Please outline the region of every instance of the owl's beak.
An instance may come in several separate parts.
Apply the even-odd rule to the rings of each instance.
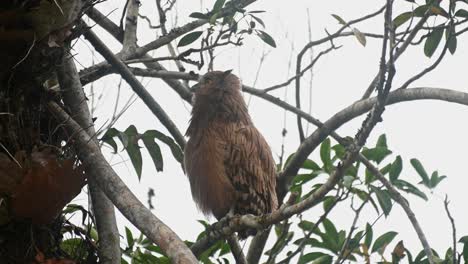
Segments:
[[[197,83],[190,88],[191,92],[196,92],[200,87],[200,83]]]

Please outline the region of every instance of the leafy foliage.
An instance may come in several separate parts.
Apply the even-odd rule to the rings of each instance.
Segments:
[[[165,144],[169,147],[174,157],[182,166],[183,162],[183,154],[181,148],[177,145],[173,139],[156,130],[150,130],[146,131],[142,134],[139,134],[135,126],[131,125],[124,131],[120,131],[114,128],[109,129],[104,135],[101,140],[109,145],[113,148],[114,153],[117,153],[118,147],[114,138],[118,138],[126,151],[139,178],[140,179],[142,171],[142,161],[141,148],[138,143],[140,139],[152,158],[154,165],[157,171],[163,171],[163,159],[159,145],[156,140]]]

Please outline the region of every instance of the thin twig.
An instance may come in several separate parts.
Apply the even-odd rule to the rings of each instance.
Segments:
[[[349,253],[346,252],[347,250],[353,234],[356,229],[357,222],[359,218],[360,214],[362,210],[369,200],[370,198],[370,194],[362,203],[358,208],[353,211],[355,211],[355,215],[353,219],[353,221],[350,227],[348,232],[348,236],[346,238],[345,242],[344,242],[339,254],[338,257],[334,263],[337,264],[343,263],[347,258]]]
[[[444,204],[445,210],[450,221],[452,230],[452,242],[453,246],[452,251],[452,262],[453,264],[457,264],[457,247],[456,249],[457,242],[457,238],[455,222],[454,218],[452,216],[448,207],[449,203],[448,196],[446,195],[444,202]]]

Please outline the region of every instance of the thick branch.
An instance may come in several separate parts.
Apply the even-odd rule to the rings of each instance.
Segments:
[[[78,155],[85,168],[86,172],[90,175],[96,175],[96,180],[109,199],[113,202],[122,214],[144,234],[152,241],[159,246],[166,255],[171,259],[172,263],[184,264],[187,263],[198,263],[196,259],[181,239],[167,226],[148,210],[128,188],[115,172],[100,151],[99,146],[93,142],[92,138],[62,109],[55,102],[50,102],[48,105],[49,110],[70,132],[74,137],[74,142],[75,146],[78,151]]]
[[[99,236],[99,256],[101,263],[110,264],[114,263],[117,264],[121,262],[120,239],[115,217],[114,206],[111,202],[99,188],[96,179],[97,175],[92,174],[88,177],[89,183],[89,189],[91,197],[96,224]],[[85,129],[86,133],[92,137],[95,144],[97,144],[94,127],[86,101],[86,97],[83,91],[75,65],[71,56],[65,56],[62,60],[62,65],[57,70],[57,75],[61,89],[65,105],[74,116],[79,125]]]

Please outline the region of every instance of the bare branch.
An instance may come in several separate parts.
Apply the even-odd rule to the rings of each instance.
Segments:
[[[232,235],[227,238],[229,239],[227,239],[231,249],[231,251],[235,259],[237,264],[246,264],[248,263],[240,245],[237,236],[234,234],[232,234]]]
[[[75,135],[74,139],[75,145],[78,151],[78,155],[85,168],[86,172],[90,175],[97,175],[96,180],[103,191],[125,217],[153,242],[159,246],[166,255],[170,258],[173,263],[198,263],[196,259],[181,239],[167,226],[148,210],[128,188],[125,184],[112,168],[110,164],[106,161],[99,148],[82,128],[62,109],[55,102],[48,102],[48,110],[69,130],[71,134]]]
[[[450,41],[446,41],[446,42],[442,51],[438,58],[433,62],[430,66],[423,70],[419,73],[412,77],[403,84],[400,88],[401,89],[405,89],[412,83],[417,80],[421,78],[425,75],[433,70],[439,65],[443,58],[444,58],[449,46]],[[449,33],[447,39],[453,37],[451,33]]]
[[[395,54],[393,60],[394,62],[405,52],[407,48],[415,37],[424,24],[426,22],[429,15],[426,13],[415,26],[411,31],[409,34],[407,38],[398,49]],[[372,93],[375,89],[379,79],[378,79],[381,74],[380,71],[374,78],[365,92],[361,99],[365,99],[369,98]],[[387,62],[387,66],[389,63],[391,62]]]
[[[359,218],[360,214],[362,210],[369,200],[370,198],[370,194],[365,201],[356,209],[353,211],[355,211],[355,215],[353,219],[353,221],[349,229],[345,242],[344,242],[339,254],[338,257],[334,263],[337,264],[343,263],[347,258],[351,251],[348,251],[348,247],[351,240],[353,234],[356,229],[357,222]]]
[[[140,4],[139,0],[128,0],[128,4],[125,19],[125,25],[122,52],[126,54],[133,52],[137,46],[137,28],[138,22],[139,4]]]
[[[296,67],[295,88],[296,98],[296,107],[300,109],[301,108],[300,97],[300,74],[302,66],[301,67],[303,57],[308,50],[314,46],[322,43],[326,41],[331,41],[340,34],[343,30],[347,28],[351,25],[371,18],[376,16],[381,13],[385,10],[385,5],[381,8],[373,13],[357,19],[351,21],[342,26],[336,33],[329,36],[318,41],[310,42],[306,45],[304,47],[299,53],[297,57]],[[299,134],[300,142],[303,142],[305,139],[305,137],[302,125],[301,117],[297,115],[297,122]]]
[[[446,195],[444,202],[444,204],[445,210],[450,221],[452,230],[452,245],[453,243],[452,250],[452,263],[454,264],[458,263],[457,260],[457,246],[456,248],[457,243],[457,239],[455,222],[454,218],[452,216],[448,207],[449,203],[448,196]]]
[[[107,264],[117,264],[121,262],[120,239],[115,217],[114,206],[106,196],[99,188],[96,179],[98,175],[92,174],[88,178],[89,187],[92,203],[92,207],[96,221],[96,224],[99,236],[99,245],[98,250],[100,261]],[[69,108],[70,112],[74,113],[74,117],[81,127],[85,128],[86,133],[92,137],[94,143],[97,144],[97,140],[94,136],[95,132],[91,116],[86,101],[86,97],[83,91],[75,65],[71,56],[64,56],[62,60],[62,65],[57,70],[57,75],[63,96],[64,105]]]
[[[124,33],[120,27],[119,27],[106,16],[104,15],[98,10],[94,7],[90,7],[86,12],[86,15],[103,28],[116,38],[118,40],[121,42],[123,41],[123,35]]]
[[[320,58],[322,56],[326,54],[335,49],[337,49],[340,47],[331,46],[331,47],[325,50],[320,52],[312,61],[312,62],[294,76],[287,80],[286,82],[279,84],[266,88],[262,91],[267,92],[268,92],[287,86],[293,81],[303,76],[305,72],[306,72],[312,68]]]

